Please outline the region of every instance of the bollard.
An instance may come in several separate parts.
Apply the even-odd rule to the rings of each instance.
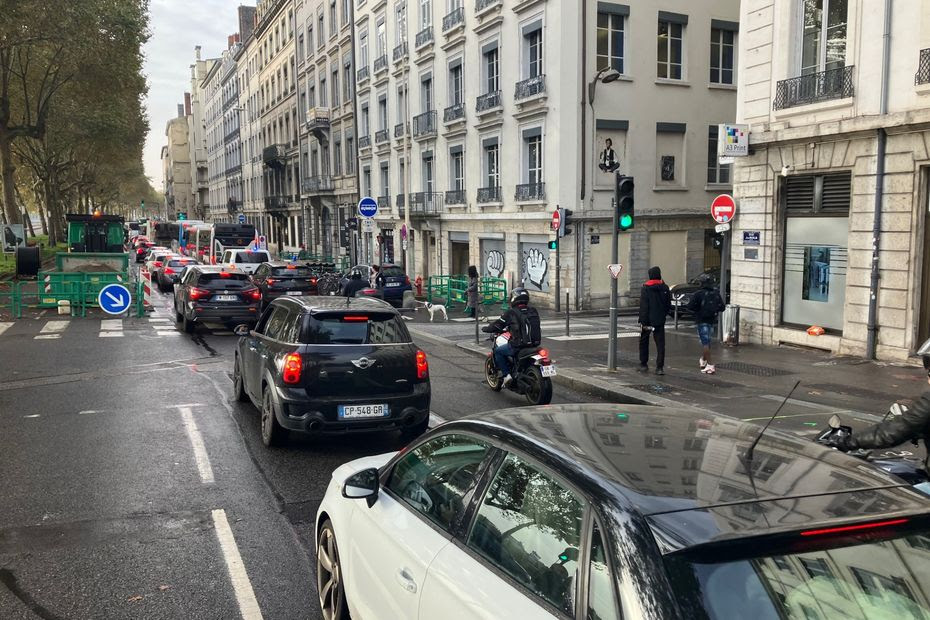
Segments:
[[[676,302],[674,306],[674,327],[677,332],[679,325],[679,308],[681,300],[684,296],[680,294],[675,296]]]
[[[570,336],[570,313],[569,294],[570,293],[566,292],[565,297],[566,318],[565,325],[565,336]]]

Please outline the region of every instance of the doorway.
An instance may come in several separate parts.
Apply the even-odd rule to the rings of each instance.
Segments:
[[[455,240],[451,240],[450,245],[450,256],[451,268],[450,275],[462,275],[467,273],[467,269],[469,265],[469,243]]]
[[[925,167],[920,170],[920,190],[918,198],[923,212],[923,241],[922,246],[923,250],[920,293],[919,302],[919,322],[917,328],[917,338],[914,344],[915,349],[930,337],[930,167]]]

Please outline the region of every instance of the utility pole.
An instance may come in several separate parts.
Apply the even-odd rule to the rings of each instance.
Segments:
[[[608,370],[612,371],[616,370],[617,364],[617,336],[618,328],[617,324],[618,316],[618,283],[616,277],[611,277],[610,292],[609,323],[610,321],[608,348]],[[611,235],[611,264],[617,264],[619,259],[619,211],[617,208],[617,197],[611,200],[613,220]]]

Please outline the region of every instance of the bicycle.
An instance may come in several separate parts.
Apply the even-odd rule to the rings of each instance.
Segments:
[[[317,281],[317,288],[319,295],[329,296],[338,294],[341,288],[339,275],[331,272],[320,274]]]

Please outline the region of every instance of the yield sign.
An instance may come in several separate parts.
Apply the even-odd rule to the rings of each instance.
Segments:
[[[622,264],[608,264],[607,268],[613,279],[617,279],[622,271],[623,267]]]
[[[735,217],[736,209],[735,199],[730,194],[723,194],[716,197],[713,201],[711,207],[711,212],[712,216],[716,222],[722,224],[730,221]]]

